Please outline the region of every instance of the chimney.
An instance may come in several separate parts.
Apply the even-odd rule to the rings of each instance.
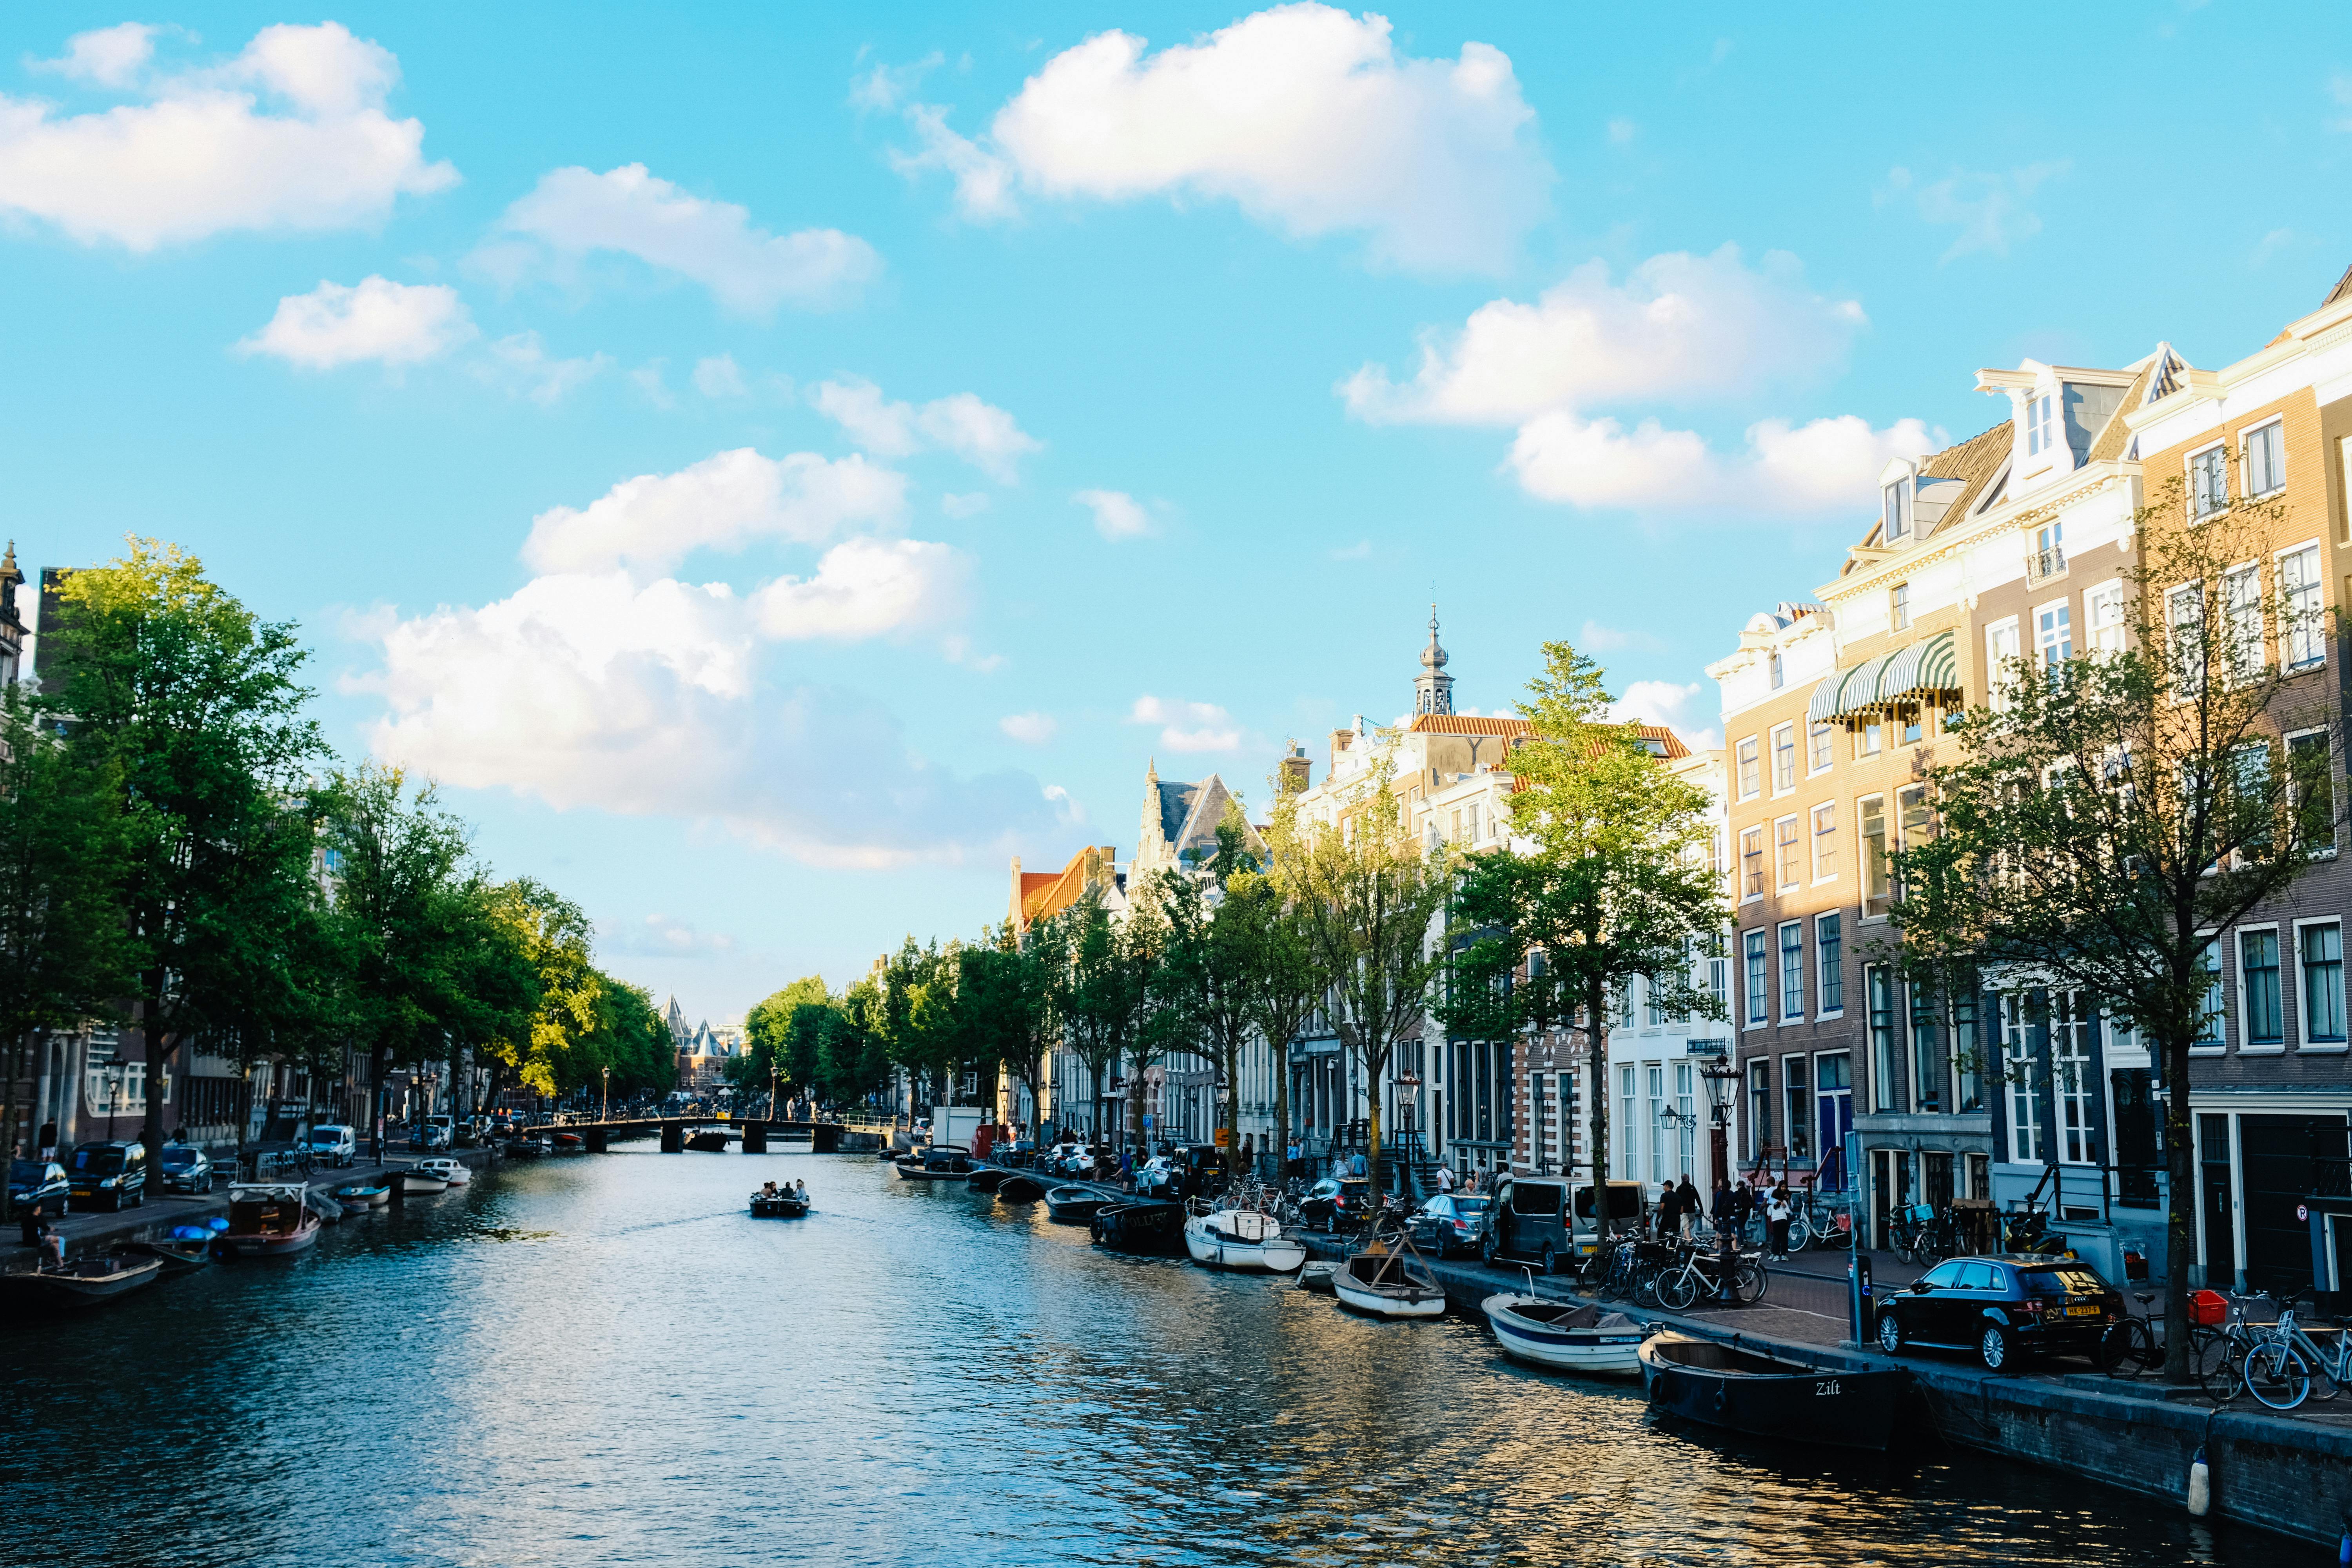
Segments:
[[[1311,763],[1301,746],[1294,741],[1287,754],[1280,761],[1280,773],[1285,787],[1304,791],[1310,784]]]

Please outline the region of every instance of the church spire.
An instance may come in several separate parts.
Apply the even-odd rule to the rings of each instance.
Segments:
[[[1444,672],[1449,658],[1439,640],[1439,625],[1436,605],[1433,596],[1431,608],[1429,643],[1419,658],[1423,672],[1415,678],[1415,715],[1436,714],[1451,715],[1454,711],[1452,694],[1453,678]]]

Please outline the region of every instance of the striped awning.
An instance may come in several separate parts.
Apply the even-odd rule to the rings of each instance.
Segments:
[[[1824,679],[1816,689],[1808,707],[1808,721],[1823,722],[1959,690],[1954,633],[1948,629],[1889,654],[1881,655]]]

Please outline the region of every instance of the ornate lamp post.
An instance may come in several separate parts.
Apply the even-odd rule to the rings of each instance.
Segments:
[[[602,1109],[600,1112],[600,1121],[609,1121],[609,1089],[610,1069],[608,1066],[602,1069],[603,1084],[603,1093]]]

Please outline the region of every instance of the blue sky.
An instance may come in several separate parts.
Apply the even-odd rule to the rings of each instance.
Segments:
[[[142,18],[79,5],[11,8],[0,42],[0,440],[12,533],[28,567],[102,559],[130,531],[179,541],[257,609],[303,624],[333,740],[439,776],[491,864],[561,886],[599,919],[607,965],[717,1019],[806,972],[847,981],[881,948],[1003,918],[1007,858],[1054,867],[1088,841],[1132,851],[1146,758],[1173,778],[1215,771],[1258,796],[1283,740],[1402,710],[1433,584],[1464,706],[1507,709],[1549,637],[1595,647],[1645,712],[1709,728],[1701,670],[1756,608],[1811,592],[1864,522],[1879,464],[1993,422],[1972,371],[2024,358],[2118,365],[2168,339],[2194,364],[2227,363],[2315,304],[2352,257],[2341,195],[2352,145],[2352,47],[2340,6],[1990,7],[1969,17],[1830,7],[1760,21],[1742,10],[1402,5],[1381,14],[1160,5],[619,8],[353,6],[323,17],[230,5]]]

